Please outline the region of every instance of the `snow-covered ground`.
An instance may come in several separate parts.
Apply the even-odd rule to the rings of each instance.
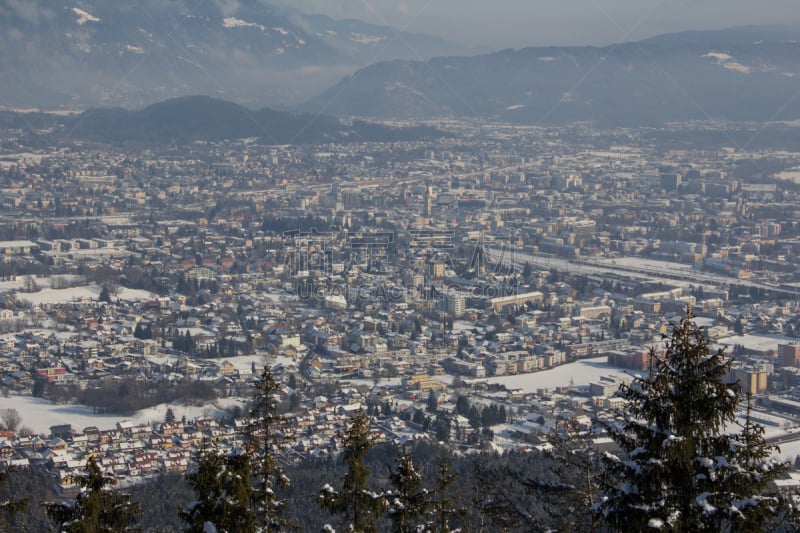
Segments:
[[[718,339],[717,344],[721,346],[725,346],[730,349],[735,345],[741,345],[750,350],[754,350],[762,352],[773,350],[776,352],[779,344],[788,344],[797,340],[783,335],[767,335],[748,334],[746,335],[737,335]]]
[[[773,456],[779,459],[794,462],[795,458],[800,454],[800,427],[796,427],[782,428],[766,424],[760,420],[755,421],[764,427],[764,437],[771,442],[778,442],[779,449]],[[728,424],[724,429],[725,432],[734,433],[740,433],[745,422],[744,411],[740,410],[737,414],[736,424]],[[793,436],[798,440],[791,440],[787,442],[780,442]]]
[[[44,288],[38,292],[24,293],[18,293],[17,298],[21,301],[27,301],[33,305],[54,304],[64,304],[86,298],[97,300],[103,288],[95,284],[81,286],[62,289]],[[158,296],[147,291],[124,288],[120,288],[118,292],[111,297],[114,299],[133,301],[142,301],[154,299]],[[14,283],[19,283],[22,288],[22,282],[11,282]]]
[[[193,405],[171,404],[162,404],[149,408],[141,410],[132,416],[126,417],[115,414],[93,414],[90,407],[82,405],[73,405],[53,404],[47,400],[28,396],[12,396],[0,400],[2,408],[12,408],[18,411],[22,419],[21,425],[30,428],[38,434],[42,433],[49,434],[50,426],[62,424],[71,424],[74,430],[81,430],[86,427],[95,426],[101,429],[112,429],[119,420],[130,420],[139,423],[150,423],[163,421],[168,407],[172,407],[173,411],[177,418],[185,416],[189,419],[201,416],[215,416],[221,413],[221,408],[236,404],[242,405],[241,401],[229,397],[215,404]]]
[[[779,451],[775,455],[780,459],[786,461],[794,462],[797,457],[800,456],[800,436],[798,436],[798,440],[796,440],[779,444]],[[791,433],[796,433],[798,429],[790,430]],[[769,435],[766,436],[769,440]]]
[[[349,378],[345,379],[337,380],[341,383],[347,383],[353,386],[365,386],[371,388],[376,384],[375,378]],[[380,378],[377,382],[377,386],[395,387],[401,385],[401,378]]]
[[[67,274],[68,275],[57,275],[45,277],[31,276],[18,276],[14,279],[0,281],[0,292],[6,292],[15,291],[23,289],[30,284],[34,284],[41,288],[49,288],[55,285],[78,285],[87,284],[83,276]]]
[[[631,381],[631,371],[612,367],[607,365],[607,356],[587,359],[559,366],[552,369],[529,373],[510,376],[494,377],[485,380],[491,383],[500,383],[511,389],[521,389],[527,393],[537,392],[538,389],[545,389],[563,386],[569,386],[572,382],[573,386],[586,386],[604,376],[610,376]]]
[[[267,354],[255,354],[224,358],[220,358],[209,360],[217,364],[221,364],[226,361],[232,364],[236,370],[244,374],[250,374],[254,363],[257,372],[261,370],[265,365],[272,366],[279,363],[286,366],[299,364],[299,359],[296,360],[288,357],[280,356],[271,356]],[[152,355],[148,355],[147,359],[158,364],[164,364],[170,362],[175,363],[183,356],[176,354],[159,353]]]
[[[261,371],[265,365],[272,367],[277,364],[281,364],[285,366],[298,365],[301,360],[283,356],[274,356],[264,353],[260,354],[231,357],[224,359],[231,363],[239,372],[250,372],[254,363],[257,372]]]

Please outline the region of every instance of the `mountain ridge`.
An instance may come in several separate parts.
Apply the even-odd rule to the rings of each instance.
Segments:
[[[689,120],[770,121],[778,115],[787,119],[800,119],[800,103],[794,97],[800,89],[800,31],[792,29],[738,28],[727,30],[662,35],[643,41],[600,46],[538,47],[511,49],[468,57],[438,57],[425,61],[396,60],[373,64],[345,78],[300,108],[309,112],[324,108],[333,115],[401,119],[432,116],[482,119],[528,124],[556,125],[576,121],[588,121],[609,125],[652,125]]]
[[[62,128],[48,135],[59,140],[66,133],[69,139],[111,143],[140,143],[144,144],[185,143],[197,141],[217,141],[241,138],[259,138],[269,144],[318,144],[334,142],[396,141],[417,140],[445,136],[443,132],[431,127],[392,127],[361,121],[344,122],[330,116],[278,111],[270,108],[250,109],[235,103],[201,95],[172,98],[137,110],[119,108],[90,108],[79,114],[64,116],[35,113],[30,115],[34,120],[27,120],[28,115],[10,112],[0,113],[0,126],[23,128],[32,123]]]

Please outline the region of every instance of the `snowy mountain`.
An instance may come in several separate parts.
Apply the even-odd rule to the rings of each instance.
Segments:
[[[306,15],[290,9],[275,7],[261,0],[138,0],[130,3],[105,0],[29,0],[0,0],[0,89],[5,107],[84,107],[97,104],[136,106],[180,95],[206,93],[254,105],[289,103],[306,100],[344,75],[375,60],[425,57],[457,51],[455,47],[440,39],[406,33],[353,20],[337,21],[324,16]]]
[[[343,116],[368,116],[386,118],[406,118],[440,116],[469,117],[529,124],[556,124],[575,121],[591,121],[608,125],[649,125],[675,121],[719,119],[750,121],[793,120],[800,116],[800,31],[783,28],[737,28],[731,30],[681,33],[604,47],[557,47],[508,50],[474,57],[442,57],[424,61],[385,61],[370,66],[343,80],[303,107],[310,112],[324,107],[326,112]]]

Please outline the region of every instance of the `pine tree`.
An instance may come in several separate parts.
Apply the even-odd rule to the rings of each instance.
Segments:
[[[206,522],[215,526],[222,523],[222,517],[217,508],[217,503],[222,493],[221,476],[224,465],[224,460],[217,450],[208,449],[208,444],[205,440],[196,460],[196,463],[188,469],[185,475],[186,479],[195,492],[196,500],[185,510],[179,512],[180,519],[187,524],[186,531],[202,532]]]
[[[434,435],[437,441],[448,442],[451,436],[451,422],[449,418],[442,413],[439,413],[433,423]]]
[[[468,400],[465,396],[459,395],[456,402],[456,412],[460,415],[465,416],[463,417],[468,417],[469,413],[470,405]]]
[[[170,407],[168,407],[165,413],[165,417],[164,421],[168,423],[174,422],[176,418],[173,409]]]
[[[459,511],[453,508],[455,500],[450,493],[451,488],[458,476],[450,473],[450,466],[446,458],[442,456],[439,461],[439,465],[436,486],[432,494],[431,507],[434,519],[432,524],[434,532],[441,533],[450,533],[451,529],[450,522],[451,518],[459,514]]]
[[[275,489],[288,486],[289,480],[279,463],[279,456],[295,438],[286,418],[278,413],[278,402],[275,395],[281,390],[280,384],[276,382],[266,365],[256,386],[254,402],[250,410],[250,422],[247,428],[248,445],[253,456],[256,500],[255,507],[259,523],[264,531],[277,531],[291,526],[291,522],[281,517],[287,502],[277,496]]]
[[[142,511],[138,503],[131,501],[130,495],[112,491],[111,486],[117,482],[112,476],[105,476],[92,456],[86,463],[86,473],[73,479],[81,489],[73,505],[59,503],[46,505],[48,514],[51,518],[60,523],[60,530],[69,533],[91,533],[124,531],[135,523]]]
[[[651,349],[651,370],[647,377],[635,379],[631,385],[622,387],[621,392],[627,403],[622,422],[608,425],[609,433],[623,451],[621,458],[607,453],[607,462],[613,476],[605,488],[605,500],[598,506],[603,518],[611,528],[625,531],[657,528],[674,531],[768,530],[770,521],[778,515],[779,500],[767,494],[768,486],[787,466],[770,459],[775,447],[765,443],[762,428],[748,419],[740,433],[726,433],[727,428],[734,423],[739,399],[737,385],[724,383],[732,364],[722,349],[712,353],[703,331],[692,322],[693,315],[690,309],[667,339],[665,355],[661,356]]]
[[[426,525],[429,508],[428,491],[422,487],[422,477],[415,467],[412,457],[404,446],[400,455],[396,458],[394,470],[389,473],[392,489],[385,494],[388,501],[388,512],[392,525],[392,531],[403,533],[418,531]]]
[[[428,412],[432,413],[436,413],[438,409],[438,400],[436,392],[431,388],[428,395],[426,408]]]
[[[251,469],[249,456],[242,448],[235,448],[225,455],[205,441],[195,465],[186,472],[186,478],[196,494],[196,500],[185,510],[179,512],[180,519],[187,524],[186,531],[192,533],[204,533],[210,529],[222,532],[237,532],[248,533],[256,531],[255,517],[251,509],[251,503],[253,499],[253,491],[250,483]]]
[[[480,428],[481,422],[481,414],[475,405],[470,405],[467,416],[471,427],[476,430]]]
[[[99,298],[99,301],[109,303],[111,302],[111,295],[110,291],[108,287],[104,285],[102,288],[98,298]]]
[[[342,515],[342,521],[345,528],[358,533],[377,533],[378,529],[377,523],[383,513],[385,500],[383,496],[367,489],[367,482],[371,473],[365,462],[365,457],[373,442],[369,432],[369,418],[360,411],[351,418],[350,426],[345,436],[343,457],[347,468],[342,488],[338,492],[328,484],[324,485],[320,492],[320,505],[331,513],[337,515]]]
[[[195,353],[195,341],[192,336],[189,330],[187,329],[184,336],[184,351],[191,354]]]
[[[14,525],[14,521],[16,516],[27,508],[29,502],[25,499],[18,499],[10,500],[0,501],[0,530],[6,528],[10,531]],[[3,487],[8,481],[10,475],[14,470],[10,467],[0,467],[0,487]]]
[[[522,273],[521,274],[523,279],[526,280],[531,276],[532,272],[532,267],[530,263],[526,262],[523,267]]]

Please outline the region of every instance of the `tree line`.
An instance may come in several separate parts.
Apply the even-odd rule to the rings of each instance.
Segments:
[[[149,381],[140,382],[133,376],[116,381],[107,380],[98,386],[91,386],[84,388],[74,384],[69,385],[47,384],[40,380],[36,382],[39,386],[35,387],[34,396],[45,396],[56,404],[76,402],[91,407],[93,413],[105,414],[112,413],[128,416],[142,409],[165,403],[180,401],[187,404],[196,401],[209,401],[217,398],[217,394],[212,384],[207,382],[198,380],[173,382],[164,380],[157,383]]]

